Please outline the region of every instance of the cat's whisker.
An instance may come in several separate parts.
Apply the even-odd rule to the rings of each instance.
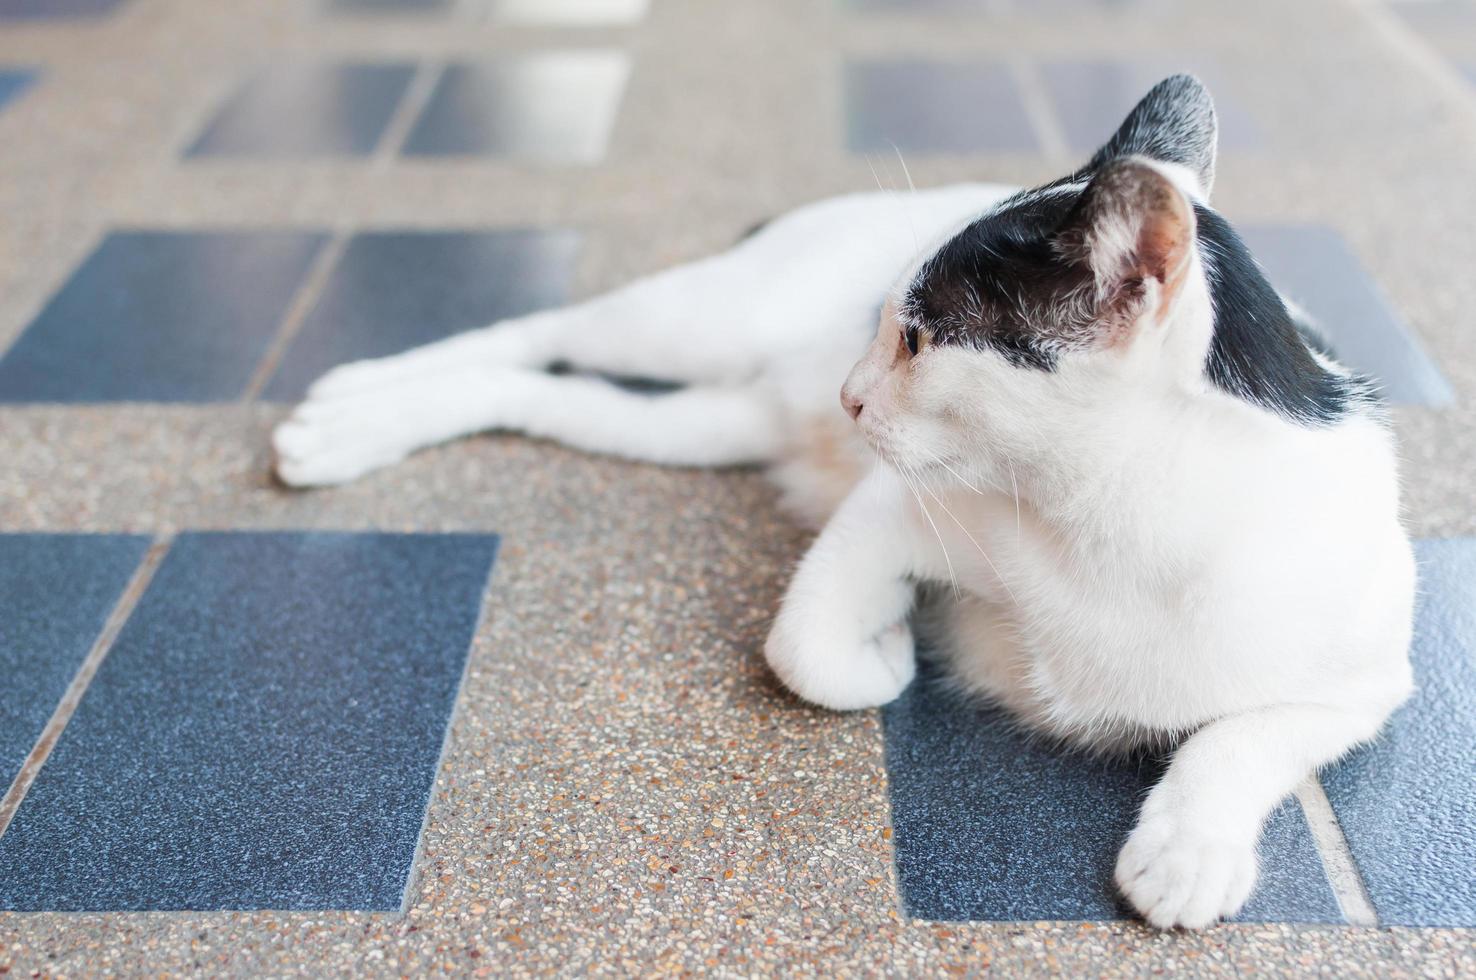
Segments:
[[[924,485],[924,489],[954,522],[979,552],[999,582],[1011,599],[1017,606],[1019,602],[995,564],[982,546],[967,528],[943,501]]]
[[[950,582],[955,598],[960,599],[962,595],[950,556],[943,538],[926,505],[909,475],[906,466],[899,461],[895,461],[894,468],[915,499],[938,540],[949,574]]]
[[[1017,542],[1020,540],[1022,524],[1021,517],[1021,507],[1017,480],[1013,466],[1010,466],[1010,472],[1012,489],[1012,493],[1015,505],[1017,532]]]

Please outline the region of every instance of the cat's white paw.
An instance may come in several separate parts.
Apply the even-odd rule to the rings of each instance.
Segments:
[[[301,487],[333,485],[351,481],[373,470],[398,462],[419,444],[404,413],[373,395],[336,398],[313,397],[298,406],[289,418],[277,426],[272,435],[276,473],[288,485]]]
[[[307,400],[329,399],[362,393],[394,384],[413,375],[412,365],[404,354],[390,357],[360,360],[343,364],[329,370],[310,385],[307,392]]]
[[[1115,876],[1118,887],[1131,904],[1152,925],[1160,929],[1201,928],[1239,911],[1253,890],[1258,873],[1255,839],[1247,841],[1185,825],[1178,817],[1162,814],[1143,816],[1119,854]]]
[[[855,710],[879,706],[895,700],[912,680],[916,671],[913,636],[907,624],[898,622],[856,648],[839,649],[830,635],[806,638],[794,637],[777,627],[770,634],[765,650],[767,662],[788,688],[807,701],[834,710]]]

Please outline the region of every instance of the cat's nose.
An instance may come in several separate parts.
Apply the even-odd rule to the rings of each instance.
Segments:
[[[863,403],[846,389],[842,389],[841,396],[842,405],[853,420],[858,419],[863,409]]]

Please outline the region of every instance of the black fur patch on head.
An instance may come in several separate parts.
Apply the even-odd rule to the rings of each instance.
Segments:
[[[1214,314],[1214,331],[1205,366],[1206,375],[1218,388],[1300,424],[1313,426],[1333,424],[1372,399],[1375,387],[1366,378],[1331,370],[1312,353],[1316,350],[1331,358],[1331,352],[1320,338],[1309,338],[1310,330],[1295,320],[1284,301],[1264,276],[1244,243],[1226,220],[1208,207],[1195,205],[1200,254],[1205,267]]]
[[[1090,272],[1061,262],[1052,245],[1052,235],[1079,198],[1079,190],[1068,188],[1062,182],[1016,195],[957,234],[924,263],[910,285],[899,311],[906,321],[930,330],[935,344],[990,348],[1005,356],[1012,364],[1052,371],[1062,337],[1073,324],[1050,320],[1050,308],[1058,298],[1090,285]]]
[[[898,311],[905,322],[930,330],[935,344],[993,349],[1017,367],[1054,370],[1061,352],[1089,341],[1096,309],[1082,298],[1092,295],[1091,275],[1079,264],[1067,262],[1052,245],[1055,234],[1082,194],[1069,183],[1074,177],[1016,196],[958,233],[918,270]],[[1312,353],[1324,347],[1310,340],[1227,221],[1205,205],[1195,203],[1198,248],[1206,274],[1214,315],[1213,335],[1204,368],[1207,379],[1219,389],[1297,423],[1315,426],[1333,424],[1368,402],[1373,389],[1367,380],[1329,367]]]

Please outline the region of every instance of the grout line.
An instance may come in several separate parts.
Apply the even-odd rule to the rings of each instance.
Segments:
[[[1057,170],[1069,167],[1072,155],[1065,132],[1041,77],[1038,64],[1029,59],[1016,57],[1008,60],[1009,71],[1016,83],[1023,106],[1041,149],[1049,164]]]
[[[1418,31],[1380,0],[1348,0],[1350,6],[1361,12],[1376,34],[1402,55],[1446,96],[1458,104],[1476,123],[1476,91],[1450,60],[1425,39]]]
[[[1355,926],[1377,927],[1377,914],[1332,806],[1317,776],[1313,773],[1299,785],[1295,794],[1300,803],[1315,844],[1336,899],[1348,923]]]
[[[243,404],[256,401],[275,372],[286,350],[301,328],[309,313],[316,304],[332,271],[337,265],[347,245],[351,233],[341,227],[334,231],[332,236],[314,258],[307,274],[290,302],[278,331],[248,382],[239,400]]]
[[[445,61],[429,61],[419,66],[383,133],[372,154],[372,166],[376,169],[384,169],[395,161],[412,129],[430,100],[447,67]]]
[[[125,588],[84,660],[0,803],[0,836],[4,835],[36,777],[46,762],[62,732],[70,720],[98,669],[110,651],[118,635],[151,581],[172,543],[173,536],[166,534],[154,540]]]

